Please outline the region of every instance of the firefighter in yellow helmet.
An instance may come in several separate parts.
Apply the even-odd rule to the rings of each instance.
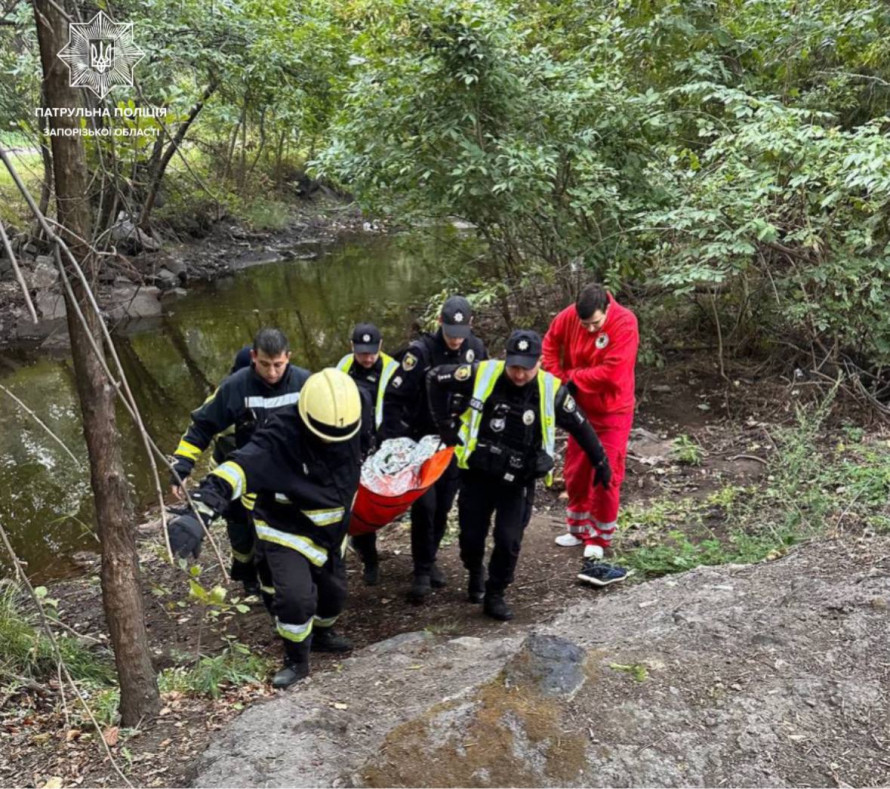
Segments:
[[[346,598],[346,579],[343,556],[351,506],[359,484],[361,461],[360,434],[362,403],[356,384],[347,374],[335,369],[326,369],[310,376],[301,390],[298,405],[278,411],[250,442],[208,475],[192,495],[199,515],[206,521],[224,512],[229,502],[247,492],[258,495],[254,511],[260,579],[265,600],[284,645],[285,665],[273,678],[274,687],[286,688],[309,674],[309,650],[338,652],[351,650],[351,641],[332,630]],[[193,526],[186,516],[170,524],[171,545],[180,555],[194,553]]]

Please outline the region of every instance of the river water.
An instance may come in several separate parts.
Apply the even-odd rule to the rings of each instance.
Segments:
[[[437,273],[460,254],[456,239],[370,236],[339,244],[317,259],[268,264],[250,268],[206,286],[193,288],[186,297],[169,305],[162,319],[130,325],[117,333],[116,344],[148,430],[161,448],[171,453],[188,424],[190,411],[197,407],[228,372],[235,354],[261,326],[278,326],[289,336],[295,363],[313,370],[336,363],[348,350],[353,323],[371,320],[382,329],[385,349],[394,350],[409,338],[417,309],[436,291]],[[0,383],[24,402],[74,453],[77,463],[18,405],[0,389],[0,521],[10,534],[18,555],[28,563],[28,573],[44,581],[80,571],[72,557],[79,551],[97,550],[86,453],[70,358],[21,352],[0,355]],[[128,417],[121,407],[117,410],[127,472],[140,513],[156,500],[141,442]],[[3,556],[0,566],[9,567]]]

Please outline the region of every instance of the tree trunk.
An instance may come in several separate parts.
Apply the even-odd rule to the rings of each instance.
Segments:
[[[42,183],[39,207],[42,214],[47,215],[51,198],[53,185],[52,164],[52,160],[50,150],[50,139],[45,135],[48,128],[48,119],[42,119],[39,134],[40,145],[44,174]],[[44,91],[41,89],[41,106],[45,108],[47,105],[45,98]]]
[[[132,509],[123,465],[114,407],[114,391],[89,343],[90,333],[102,347],[98,318],[90,309],[84,288],[71,271],[74,304],[66,294],[67,321],[91,471],[91,485],[95,499],[98,533],[102,548],[101,580],[104,609],[115,656],[120,686],[122,726],[132,727],[159,710],[159,692],[151,663],[145,624]],[[83,138],[55,136],[51,140],[60,233],[92,282],[98,275],[98,262],[76,237],[89,238],[91,226],[87,193],[88,179]],[[46,100],[49,107],[75,109],[81,105],[75,90],[69,87],[67,67],[56,55],[67,43],[68,25],[54,0],[33,0],[43,72]],[[69,117],[52,117],[50,128],[78,128],[80,119]],[[77,306],[87,318],[88,330],[77,317]]]
[[[201,111],[204,105],[216,89],[217,83],[213,79],[205,89],[200,99],[192,108],[187,118],[180,126],[161,157],[155,162],[155,152],[153,150],[149,192],[142,210],[138,225],[143,229],[147,230],[150,217],[160,186],[166,170],[176,151],[181,145],[190,127]]]

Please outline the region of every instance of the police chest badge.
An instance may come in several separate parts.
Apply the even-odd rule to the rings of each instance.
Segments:
[[[470,377],[471,373],[471,369],[468,365],[463,365],[458,367],[454,374],[454,379],[461,382],[466,380]]]
[[[473,349],[468,349],[466,352],[465,357],[467,362],[470,363],[474,361],[475,357],[475,353]]]
[[[405,355],[402,362],[402,366],[405,371],[409,372],[415,368],[418,360],[416,356],[412,353],[408,352]]]
[[[576,403],[574,399],[571,395],[567,395],[565,399],[563,407],[565,412],[570,413],[575,412],[576,408]]]
[[[597,338],[595,342],[596,349],[603,349],[609,344],[610,340],[609,336],[605,333],[601,333]]]
[[[524,412],[522,418],[524,425],[529,426],[533,424],[535,420],[535,414],[533,410],[529,409]]]

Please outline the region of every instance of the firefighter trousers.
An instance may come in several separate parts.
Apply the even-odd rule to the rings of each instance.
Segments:
[[[343,609],[347,592],[345,565],[339,550],[332,550],[325,564],[319,567],[295,549],[258,538],[256,543],[260,581],[264,600],[274,619],[276,631],[282,639],[287,660],[294,663],[308,664],[313,627],[329,628],[333,626]]]
[[[257,578],[254,553],[255,533],[252,517],[240,499],[236,499],[229,505],[224,514],[225,521],[233,558],[230,573],[232,580],[246,583],[255,582]]]

